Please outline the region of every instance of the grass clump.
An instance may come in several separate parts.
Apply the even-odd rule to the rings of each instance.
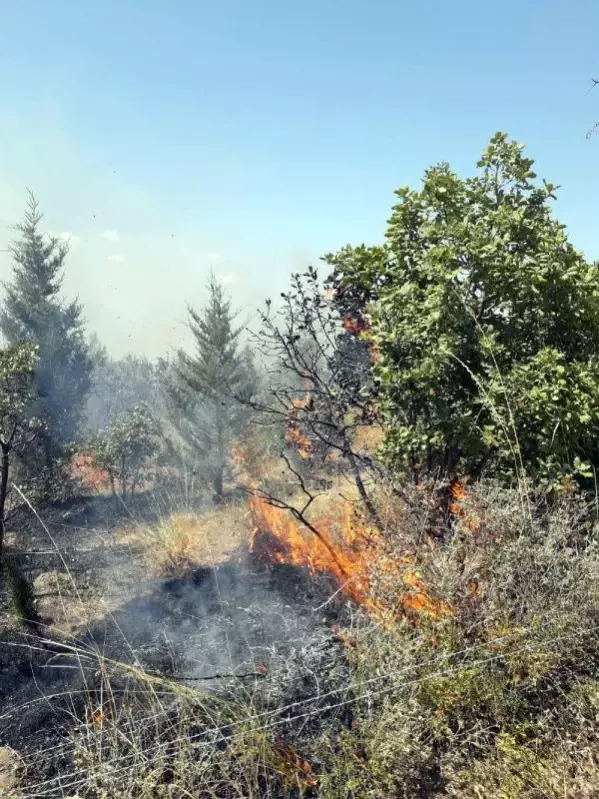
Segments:
[[[35,621],[37,617],[34,592],[31,584],[9,554],[4,554],[2,561],[2,567],[8,604],[15,621],[20,625]]]
[[[247,509],[244,505],[231,503],[202,514],[191,512],[177,512],[164,516],[156,525],[137,524],[121,533],[121,540],[132,545],[141,552],[151,574],[156,577],[174,578],[187,576],[194,568],[217,565],[224,562],[240,547],[247,537]]]

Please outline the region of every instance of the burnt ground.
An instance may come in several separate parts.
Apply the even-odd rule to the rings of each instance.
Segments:
[[[52,631],[51,637],[81,649],[159,673],[214,691],[224,690],[234,680],[268,681],[271,672],[288,674],[302,692],[314,691],[309,660],[330,651],[333,638],[330,627],[343,611],[327,600],[333,592],[331,584],[315,581],[302,571],[291,567],[257,568],[246,559],[236,558],[218,567],[196,570],[188,579],[148,581],[142,564],[126,544],[118,544],[114,532],[124,521],[123,513],[109,500],[92,499],[46,509],[41,514],[50,536],[28,510],[13,521],[12,552],[31,582],[47,572],[69,570],[77,586],[77,596],[69,585],[37,599],[42,621],[71,632],[75,639]],[[36,774],[49,776],[61,765],[51,754],[45,757],[84,715],[85,706],[99,682],[98,658],[84,660],[61,653],[61,646],[40,649],[31,634],[20,632],[8,623],[6,608],[0,608],[0,746],[10,746],[35,761]],[[141,503],[134,513],[150,518],[153,511]],[[271,687],[275,697],[279,686]]]

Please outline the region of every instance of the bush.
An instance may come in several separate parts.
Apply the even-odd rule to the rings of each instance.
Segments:
[[[598,438],[599,430],[599,286],[597,265],[588,263],[568,240],[564,226],[551,216],[549,204],[555,193],[552,184],[535,182],[532,160],[524,157],[521,146],[497,133],[478,163],[479,174],[462,180],[445,163],[426,171],[421,191],[401,188],[389,224],[385,246],[348,248],[326,258],[334,269],[332,279],[338,303],[355,328],[374,345],[380,404],[388,423],[385,455],[398,470],[410,470],[414,475],[499,474],[509,477],[527,472],[546,489],[559,489],[568,475],[587,482],[599,464]]]
[[[570,498],[557,505],[540,503],[523,514],[519,494],[489,483],[477,486],[459,503],[459,526],[452,540],[442,547],[418,547],[418,573],[425,585],[433,587],[449,604],[453,612],[442,616],[400,617],[390,626],[356,627],[352,651],[357,685],[347,687],[354,711],[350,729],[331,728],[312,750],[325,766],[319,797],[360,796],[382,797],[478,796],[521,797],[575,797],[595,794],[578,792],[583,784],[596,787],[599,777],[592,749],[599,733],[597,712],[599,652],[599,530],[593,514],[581,498]],[[391,606],[401,588],[385,575],[374,585],[381,599]],[[395,549],[397,558],[415,541],[404,531],[395,532]],[[580,761],[578,746],[586,753]]]

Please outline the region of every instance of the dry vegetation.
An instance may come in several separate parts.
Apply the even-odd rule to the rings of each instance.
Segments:
[[[32,781],[24,796],[79,796],[87,798],[154,799],[161,797],[316,797],[320,799],[452,796],[461,799],[491,796],[506,799],[589,799],[599,792],[599,698],[597,630],[599,626],[599,530],[596,507],[573,495],[556,502],[523,503],[523,495],[490,482],[454,490],[452,535],[441,545],[429,536],[432,493],[415,487],[406,504],[379,489],[379,506],[384,509],[385,535],[374,540],[365,526],[358,541],[355,513],[345,517],[341,501],[354,510],[356,505],[336,492],[321,498],[313,519],[335,519],[330,534],[337,553],[361,580],[359,592],[329,563],[328,607],[337,607],[338,621],[331,627],[305,632],[298,658],[282,658],[245,680],[225,679],[202,687],[116,661],[73,643],[68,657],[79,666],[92,664],[100,679],[90,690],[71,737],[60,745],[59,753],[70,758],[69,768],[43,786]],[[121,534],[154,574],[182,576],[198,567],[223,563],[261,535],[265,537],[261,557],[307,567],[316,580],[326,572],[327,551],[297,529],[307,548],[291,535],[294,520],[278,510],[237,504],[202,515],[175,514],[154,526],[136,526]],[[272,545],[283,538],[295,551]]]
[[[127,544],[140,553],[150,574],[155,577],[186,577],[196,567],[216,566],[225,562],[235,554],[247,540],[248,526],[248,508],[242,504],[232,504],[201,514],[189,511],[172,513],[153,525],[133,523],[118,533],[117,541]]]

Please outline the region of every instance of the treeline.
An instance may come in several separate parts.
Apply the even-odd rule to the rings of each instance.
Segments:
[[[461,178],[445,163],[427,170],[419,189],[399,189],[383,245],[346,247],[323,258],[328,271],[323,281],[315,269],[293,277],[289,291],[259,314],[261,326],[250,342],[219,281],[210,279],[207,306],[187,309],[195,349],[155,362],[134,355],[112,360],[100,342],[86,335],[80,304],[63,298],[62,279],[68,247],[41,232],[42,215],[32,195],[12,246],[13,276],[6,288],[0,327],[6,345],[0,357],[4,412],[0,424],[3,471],[0,486],[0,529],[12,481],[35,497],[54,500],[72,491],[72,453],[84,451],[109,475],[113,488],[126,499],[150,478],[150,466],[161,464],[183,475],[187,491],[208,487],[216,503],[222,499],[230,469],[231,447],[252,421],[276,430],[275,439],[287,466],[308,492],[310,480],[322,479],[317,464],[345,463],[374,521],[377,511],[369,498],[366,475],[416,483],[429,480],[448,485],[459,478],[495,475],[553,495],[573,487],[592,488],[599,463],[599,269],[570,243],[565,228],[551,213],[556,187],[537,178],[520,145],[497,133],[478,162],[474,177]],[[365,430],[382,429],[385,439],[375,458],[360,444]]]
[[[203,310],[188,309],[190,328],[196,343],[195,351],[157,360],[130,355],[120,359],[111,358],[98,338],[87,336],[81,304],[64,298],[62,283],[68,252],[67,243],[42,233],[42,216],[36,198],[30,194],[23,221],[17,227],[18,237],[9,245],[13,264],[12,280],[5,286],[5,298],[0,320],[4,349],[0,350],[0,380],[2,384],[0,430],[2,461],[0,485],[0,551],[8,512],[26,496],[32,502],[61,500],[81,489],[73,473],[73,458],[81,454],[107,474],[113,491],[127,501],[141,484],[155,476],[156,466],[172,466],[191,475],[198,492],[209,486],[216,502],[222,499],[232,437],[239,435],[248,413],[241,399],[250,400],[258,384],[251,353],[240,341],[242,329],[220,283],[211,277],[208,304]],[[11,489],[18,484],[17,496]]]

